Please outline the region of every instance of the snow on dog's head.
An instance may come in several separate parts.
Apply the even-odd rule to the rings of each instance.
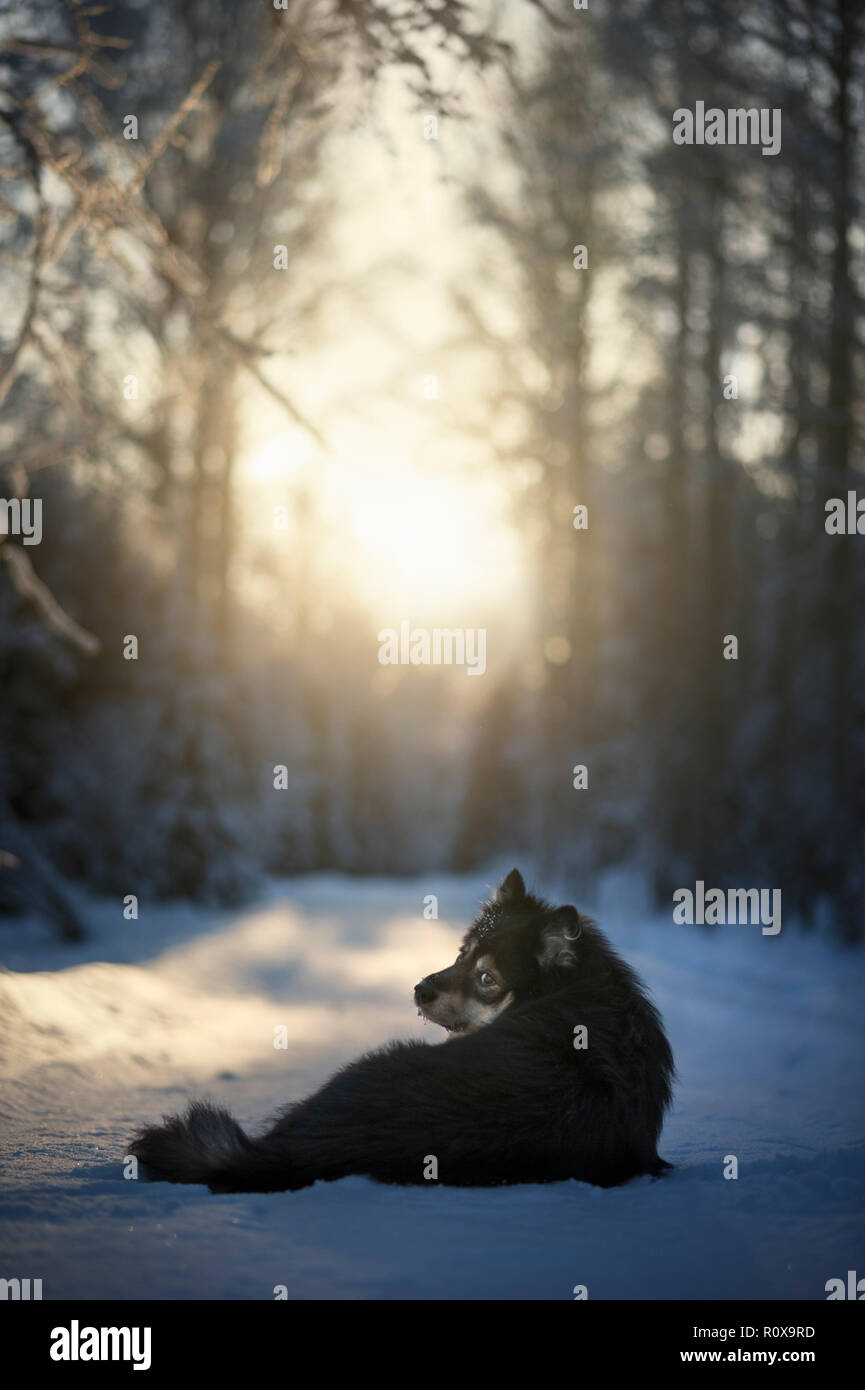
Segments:
[[[422,979],[414,989],[415,1000],[421,1015],[455,1033],[467,1033],[491,1022],[513,1004],[562,986],[562,973],[578,967],[580,940],[591,925],[572,905],[555,908],[527,891],[521,874],[514,868],[505,878],[470,926],[454,964]]]

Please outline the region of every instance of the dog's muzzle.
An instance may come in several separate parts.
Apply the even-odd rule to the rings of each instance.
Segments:
[[[426,977],[415,986],[414,993],[415,1003],[420,1007],[431,1004],[436,998],[438,994],[438,989],[433,981],[432,977]]]

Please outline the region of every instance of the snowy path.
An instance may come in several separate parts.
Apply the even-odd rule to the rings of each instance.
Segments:
[[[274,1285],[286,1285],[291,1298],[571,1298],[574,1284],[587,1284],[590,1298],[824,1298],[825,1280],[865,1266],[865,1111],[862,1064],[864,960],[785,928],[777,938],[763,937],[757,927],[731,926],[705,936],[700,929],[624,912],[622,884],[596,905],[602,925],[647,980],[667,1022],[679,1070],[676,1104],[660,1148],[678,1171],[663,1183],[641,1180],[611,1192],[572,1183],[477,1192],[439,1188],[391,1189],[357,1177],[291,1194],[212,1197],[206,1190],[123,1180],[122,1157],[132,1128],[206,1091],[253,1127],[363,1049],[423,1030],[409,997],[416,978],[445,964],[487,884],[478,879],[365,880],[325,876],[272,885],[264,901],[239,914],[163,907],[127,924],[114,904],[92,907],[93,939],[80,949],[58,946],[33,928],[3,926],[0,984],[0,1277],[43,1278],[44,1298],[272,1298]],[[442,921],[422,919],[423,896],[438,893]],[[739,1156],[739,1180],[721,1178],[726,1154]],[[273,1029],[288,1028],[289,1050],[274,1050]]]

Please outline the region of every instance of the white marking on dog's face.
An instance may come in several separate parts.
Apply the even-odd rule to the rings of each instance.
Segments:
[[[507,990],[491,955],[485,954],[474,959],[470,956],[458,961],[459,970],[452,988],[439,992],[434,1000],[419,1008],[424,1017],[456,1034],[471,1033],[492,1022],[514,1001],[514,994]]]
[[[512,993],[507,993],[497,1003],[481,1004],[475,1000],[468,1001],[467,1010],[467,1022],[461,1031],[467,1033],[472,1032],[490,1023],[510,1006],[514,997]]]

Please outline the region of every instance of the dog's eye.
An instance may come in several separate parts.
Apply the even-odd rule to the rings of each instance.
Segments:
[[[481,987],[487,989],[496,985],[496,980],[488,971],[484,970],[479,973],[478,978],[478,982]]]

